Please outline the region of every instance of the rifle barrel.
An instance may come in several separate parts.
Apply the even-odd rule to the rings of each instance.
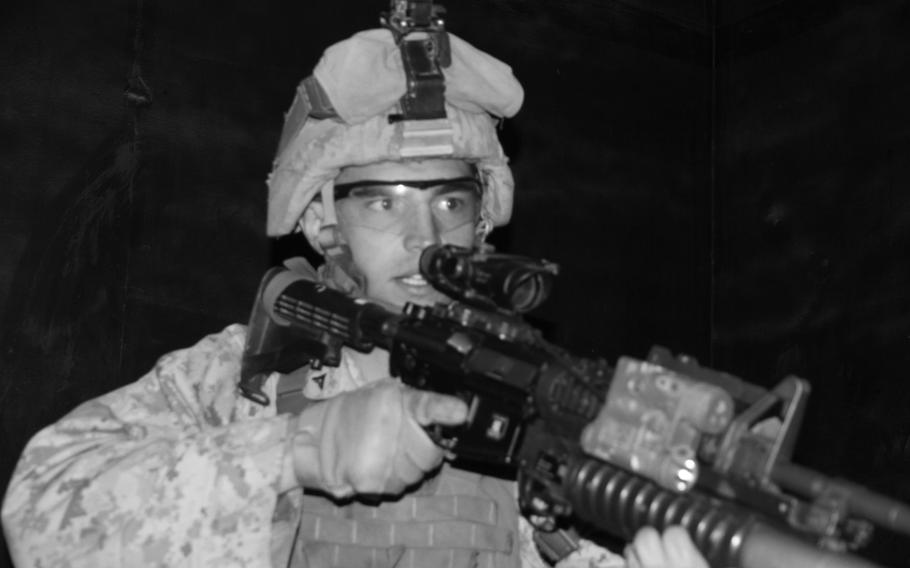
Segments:
[[[745,568],[881,568],[880,566],[856,555],[832,552],[814,547],[804,541],[777,530],[763,523],[756,523],[751,528],[742,544],[740,554],[740,567]]]
[[[832,496],[843,499],[848,511],[871,521],[877,525],[905,535],[910,535],[910,508],[902,503],[845,480],[830,478],[804,467],[790,463],[778,463],[772,471],[772,479],[783,487],[811,498],[823,498]]]

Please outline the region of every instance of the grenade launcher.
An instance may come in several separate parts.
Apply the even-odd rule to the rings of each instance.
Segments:
[[[467,423],[455,428],[428,427],[431,437],[465,463],[515,468],[523,512],[544,533],[576,519],[618,538],[630,539],[641,526],[683,525],[713,567],[741,566],[745,568],[866,567],[874,565],[853,552],[868,543],[876,526],[910,536],[910,508],[847,481],[833,479],[790,462],[809,392],[807,381],[790,376],[770,391],[656,346],[644,361],[622,356],[614,367],[602,360],[581,359],[548,342],[521,317],[546,299],[558,269],[555,264],[530,258],[442,245],[429,247],[420,258],[422,276],[455,301],[431,306],[408,305],[400,312],[326,288],[308,271],[273,268],[264,276],[254,305],[242,367],[241,388],[245,396],[264,404],[268,402],[260,387],[270,372],[289,372],[303,366],[339,365],[342,346],[365,352],[379,346],[390,353],[390,373],[412,387],[458,396],[469,404]]]

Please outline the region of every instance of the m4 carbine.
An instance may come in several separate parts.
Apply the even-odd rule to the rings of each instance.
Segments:
[[[364,352],[377,348],[388,349],[391,375],[416,388],[457,396],[469,404],[467,423],[454,428],[429,427],[430,436],[466,464],[513,467],[517,474],[522,511],[540,531],[552,531],[575,518],[618,538],[630,539],[642,526],[683,525],[712,566],[753,568],[848,567],[873,566],[852,552],[868,544],[876,525],[910,536],[910,508],[850,482],[833,479],[790,462],[809,392],[807,381],[790,376],[770,391],[656,346],[644,361],[622,356],[614,367],[601,360],[578,358],[547,341],[520,316],[545,300],[558,269],[552,262],[442,245],[429,247],[421,256],[420,269],[425,278],[456,301],[428,306],[409,304],[399,313],[363,299],[353,299],[318,282],[310,268],[273,268],[263,278],[253,309],[242,368],[241,389],[252,400],[268,403],[260,387],[270,372],[288,373],[302,366],[338,366],[343,346]]]

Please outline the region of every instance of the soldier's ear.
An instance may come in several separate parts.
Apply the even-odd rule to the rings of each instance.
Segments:
[[[299,222],[299,225],[311,247],[320,254],[325,254],[319,241],[319,235],[323,226],[324,218],[324,211],[323,204],[319,201],[313,200],[304,211],[303,215]]]

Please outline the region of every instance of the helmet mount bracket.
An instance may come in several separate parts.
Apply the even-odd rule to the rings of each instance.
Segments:
[[[401,112],[389,115],[389,123],[405,120],[437,120],[446,118],[445,103],[445,84],[442,69],[452,64],[449,40],[442,17],[445,12],[444,6],[433,4],[433,0],[391,0],[391,10],[381,14],[380,20],[383,26],[391,31],[400,50],[406,78],[406,91],[399,101]],[[421,32],[417,39],[408,39],[409,34]]]

